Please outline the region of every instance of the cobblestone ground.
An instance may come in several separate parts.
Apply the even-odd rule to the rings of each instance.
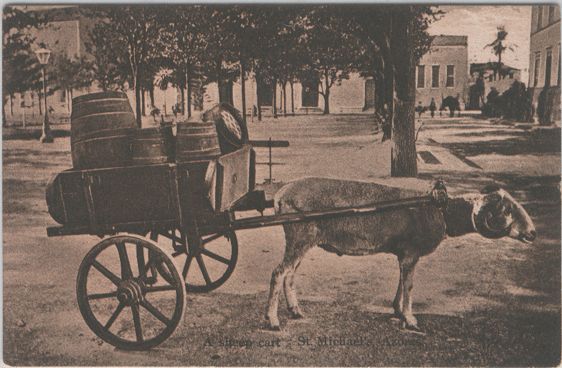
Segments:
[[[365,257],[339,257],[316,248],[307,255],[297,274],[299,294],[306,318],[294,322],[281,307],[282,332],[269,332],[263,320],[271,271],[281,259],[284,245],[282,228],[239,231],[240,254],[236,271],[226,284],[211,294],[188,294],[186,314],[175,334],[159,347],[148,352],[134,353],[119,351],[97,339],[82,320],[75,301],[75,277],[81,259],[99,239],[88,236],[46,238],[45,227],[54,224],[45,210],[44,189],[50,176],[70,166],[69,138],[60,138],[52,145],[42,145],[34,141],[12,140],[3,142],[3,178],[4,362],[14,365],[307,365],[403,366],[430,365],[554,366],[560,362],[560,129],[539,129],[524,125],[494,125],[487,121],[470,118],[423,120],[418,140],[420,178],[395,180],[389,178],[390,143],[383,143],[368,115],[300,116],[250,123],[251,139],[288,139],[291,146],[273,151],[273,177],[278,184],[305,175],[312,175],[382,181],[397,185],[428,188],[434,178],[444,178],[452,194],[477,190],[493,182],[502,185],[527,208],[537,227],[539,239],[531,246],[508,239],[493,241],[474,235],[445,240],[434,254],[422,259],[417,269],[414,292],[414,310],[426,335],[404,333],[391,318],[391,303],[399,276],[395,258],[384,254]],[[258,165],[258,181],[263,181],[269,174],[266,165]],[[258,162],[267,161],[267,150],[258,149]]]

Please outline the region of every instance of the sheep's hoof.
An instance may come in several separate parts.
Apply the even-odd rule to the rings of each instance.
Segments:
[[[426,334],[415,324],[409,323],[405,321],[402,321],[401,327],[404,332],[413,333],[425,336]]]
[[[405,317],[404,316],[400,310],[396,309],[394,309],[394,312],[391,318],[391,319],[396,320],[404,320]]]
[[[277,317],[270,318],[270,316],[266,314],[265,317],[266,320],[270,330],[275,331],[280,331],[280,326],[279,321],[277,318]]]
[[[289,307],[288,310],[289,308],[290,317],[293,319],[300,319],[304,318],[304,315],[298,306],[294,306],[296,307]]]

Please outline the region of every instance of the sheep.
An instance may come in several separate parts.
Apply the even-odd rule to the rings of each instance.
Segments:
[[[504,190],[496,186],[487,186],[481,193],[449,198],[447,206],[443,211],[432,204],[392,210],[382,213],[340,217],[284,225],[286,245],[283,261],[272,272],[268,306],[266,317],[272,330],[279,330],[280,326],[277,312],[279,295],[283,284],[290,316],[295,319],[304,317],[296,296],[294,275],[306,252],[314,246],[318,246],[329,252],[333,252],[339,255],[365,255],[383,252],[397,255],[401,275],[393,303],[394,315],[401,320],[402,326],[408,330],[420,331],[412,311],[412,293],[414,269],[419,258],[433,252],[446,236],[454,237],[476,232],[491,239],[507,236],[529,244],[537,237],[533,222],[523,207]],[[287,184],[276,193],[274,200],[276,214],[296,213],[306,211],[315,211],[343,207],[362,206],[382,201],[419,196],[425,193],[372,183],[322,178],[303,178]]]

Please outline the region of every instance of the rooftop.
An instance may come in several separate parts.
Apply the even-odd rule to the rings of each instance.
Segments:
[[[467,46],[468,40],[468,36],[456,35],[439,35],[435,36],[432,42],[432,46]]]
[[[498,69],[498,62],[487,62],[483,63],[471,63],[470,66],[470,71],[471,73],[476,72],[480,72],[484,71],[489,70],[493,71]],[[507,73],[515,71],[519,71],[519,69],[510,66],[503,63],[501,63],[501,69],[500,67],[501,72],[506,73]]]

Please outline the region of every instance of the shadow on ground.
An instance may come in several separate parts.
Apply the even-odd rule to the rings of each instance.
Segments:
[[[483,137],[498,136],[498,140],[473,141],[462,143],[445,143],[441,146],[450,149],[466,157],[489,154],[512,155],[538,155],[548,153],[560,153],[560,129],[538,129],[527,132],[495,131],[460,133],[455,135],[461,137]],[[505,135],[511,136],[505,139]]]

